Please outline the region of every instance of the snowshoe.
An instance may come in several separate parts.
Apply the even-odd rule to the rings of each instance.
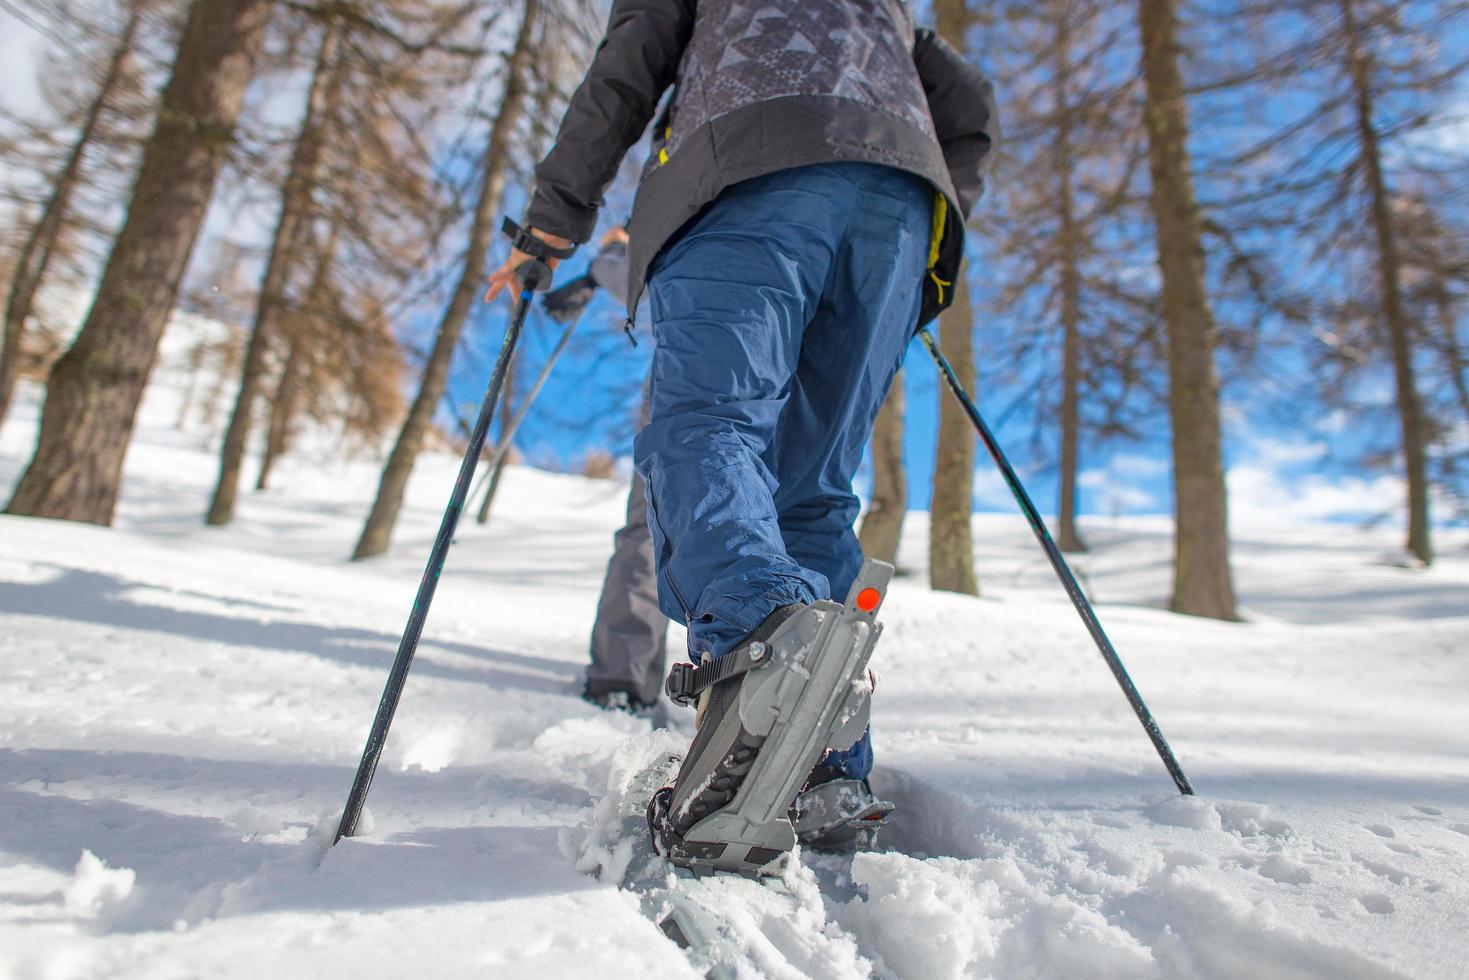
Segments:
[[[854,779],[839,770],[819,764],[792,805],[789,816],[797,837],[803,847],[821,851],[847,852],[872,849],[878,829],[885,824],[895,808],[894,804],[875,797],[866,779]]]
[[[699,700],[698,731],[673,785],[659,790],[648,804],[648,822],[657,851],[675,865],[700,874],[731,872],[750,877],[781,874],[797,839],[789,815],[796,795],[827,748],[847,749],[865,732],[870,712],[868,662],[882,628],[875,618],[894,569],[884,562],[866,561],[844,605],[828,600],[779,608],[737,647],[721,658],[674,666],[666,685],[670,698],[683,705]]]

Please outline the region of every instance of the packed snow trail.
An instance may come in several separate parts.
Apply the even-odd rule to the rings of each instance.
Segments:
[[[662,730],[625,740],[615,752],[605,791],[582,826],[563,836],[563,848],[579,870],[636,895],[641,909],[677,945],[700,974],[718,980],[755,976],[819,980],[871,975],[875,965],[858,951],[857,940],[830,921],[820,883],[812,870],[795,861],[779,877],[752,880],[726,874],[697,877],[675,868],[655,853],[646,826],[646,808],[654,791],[674,779],[688,741],[676,733]]]
[[[374,461],[346,459],[321,432],[278,470],[279,490],[245,497],[234,526],[206,530],[200,518],[215,472],[215,436],[175,425],[181,377],[167,357],[148,395],[115,529],[0,516],[0,977],[377,976],[696,977],[701,974],[641,910],[637,895],[587,869],[584,845],[639,745],[687,739],[689,713],[672,710],[680,734],[653,734],[647,721],[600,712],[575,697],[597,593],[626,486],[511,467],[491,526],[461,528],[369,802],[371,832],[327,849],[456,463],[446,454],[420,460],[392,554],[367,564],[345,562],[377,474]],[[1250,624],[1218,624],[1166,614],[1167,525],[1151,518],[1092,522],[1083,568],[1104,622],[1202,796],[1180,800],[1017,516],[975,519],[982,600],[929,592],[918,575],[893,583],[875,661],[876,790],[901,806],[878,852],[835,863],[807,854],[793,881],[799,916],[778,917],[757,883],[718,885],[769,955],[753,969],[838,977],[1458,977],[1469,954],[1469,541],[1463,531],[1442,533],[1443,561],[1427,572],[1393,564],[1397,533],[1333,526],[1239,529],[1234,563]],[[34,438],[37,392],[29,388],[0,437],[0,494],[12,486]],[[912,518],[899,564],[921,569],[927,527]]]

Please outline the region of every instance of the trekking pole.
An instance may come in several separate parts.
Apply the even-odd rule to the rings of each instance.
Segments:
[[[565,348],[581,318],[580,313],[567,324],[532,387],[501,435],[498,443],[488,458],[489,465],[469,495],[471,501],[478,496],[502,459],[509,451],[513,438],[548,379],[557,360]]]
[[[919,331],[922,340],[992,457],[1067,593],[1181,794],[1194,796],[1194,791],[1175,756],[1136,688],[1064,557],[1052,538],[1041,516],[995,438],[926,326]]]
[[[504,378],[536,291],[548,285],[552,276],[546,258],[566,258],[571,250],[559,250],[525,233],[507,218],[503,230],[515,240],[515,247],[533,257],[516,271],[522,286],[522,295],[514,312],[488,386],[457,477],[387,681],[333,843],[354,834],[405,683],[468,491],[499,399]]]

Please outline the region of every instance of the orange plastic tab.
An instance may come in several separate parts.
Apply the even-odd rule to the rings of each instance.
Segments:
[[[868,587],[860,591],[856,599],[856,605],[859,610],[863,612],[871,612],[877,608],[881,601],[882,595],[877,589]]]

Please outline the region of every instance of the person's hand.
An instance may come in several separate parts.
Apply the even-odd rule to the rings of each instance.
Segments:
[[[512,249],[511,254],[502,265],[488,276],[488,289],[484,298],[486,302],[493,301],[501,291],[508,287],[512,303],[519,303],[521,296],[521,283],[515,272],[525,263],[532,260],[531,256],[517,249]],[[530,232],[533,236],[557,248],[570,248],[575,244],[570,240],[531,228]],[[553,272],[561,260],[554,258],[546,258],[545,263]]]
[[[604,248],[613,243],[627,245],[631,239],[625,228],[620,225],[609,230],[604,234],[599,243],[599,247]]]

